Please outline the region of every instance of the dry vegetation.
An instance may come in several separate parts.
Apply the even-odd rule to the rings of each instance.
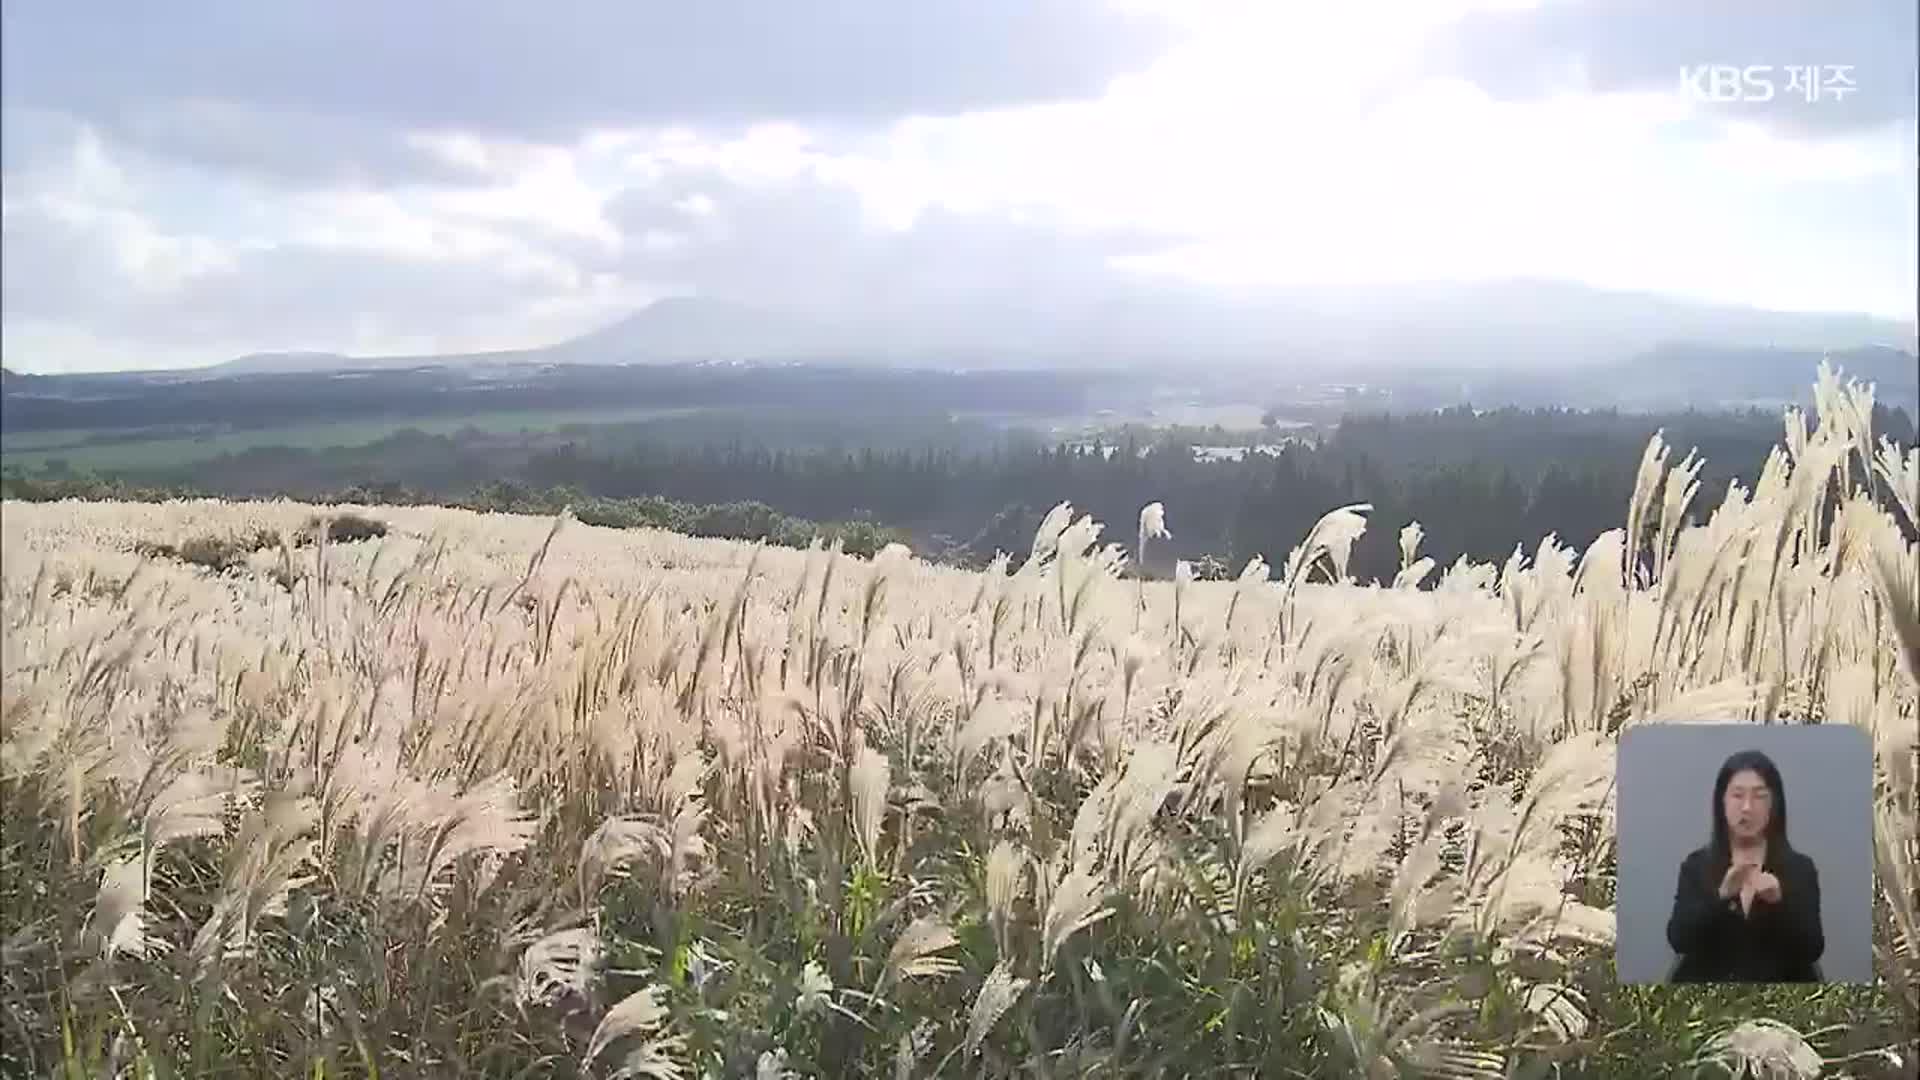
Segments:
[[[1362,514],[1335,509],[1282,567],[1251,566],[1234,581],[1139,583],[1118,576],[1133,547],[1159,539],[1156,507],[1117,546],[1059,507],[1018,573],[946,571],[891,549],[873,561],[427,508],[382,510],[388,534],[369,544],[293,543],[314,508],[282,504],[7,504],[4,527],[4,1009],[0,1068],[61,1076],[1652,1076],[1771,1063],[1776,1075],[1910,1076],[1920,1009],[1916,932],[1915,747],[1920,585],[1898,515],[1914,518],[1920,454],[1873,440],[1866,396],[1823,373],[1818,429],[1795,414],[1762,479],[1703,524],[1681,528],[1696,466],[1652,444],[1624,527],[1578,553],[1548,542],[1502,566],[1433,567],[1403,535],[1406,571],[1394,589],[1337,582]],[[1877,747],[1876,989],[1682,991],[1617,986],[1612,976],[1613,744],[1625,724],[1726,716],[1860,725]],[[288,539],[208,568],[137,554],[138,545],[266,533]]]

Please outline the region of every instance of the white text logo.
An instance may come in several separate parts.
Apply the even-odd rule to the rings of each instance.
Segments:
[[[1694,102],[1724,104],[1735,103],[1758,104],[1780,99],[1815,103],[1827,100],[1842,101],[1857,88],[1852,65],[1754,65],[1706,64],[1685,66],[1680,69],[1680,90],[1683,97]]]

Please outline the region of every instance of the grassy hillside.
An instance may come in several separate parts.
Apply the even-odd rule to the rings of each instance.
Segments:
[[[1446,569],[1436,590],[1341,583],[1362,514],[1334,508],[1287,562],[1220,583],[1121,581],[1152,525],[1049,515],[1019,573],[936,568],[894,549],[873,560],[433,508],[380,508],[387,535],[358,543],[294,542],[316,508],[286,503],[6,504],[0,930],[6,949],[1,1073],[159,1076],[1667,1076],[1785,1061],[1798,1075],[1910,1076],[1920,1027],[1914,705],[1920,670],[1920,557],[1894,515],[1915,515],[1920,453],[1876,446],[1857,421],[1863,402],[1829,384],[1816,437],[1796,425],[1758,484],[1696,527],[1678,528],[1691,477],[1654,441],[1623,527],[1579,553],[1543,543],[1530,560]],[[1875,738],[1880,855],[1875,926],[1879,987],[1693,991],[1619,986],[1612,975],[1614,742],[1629,725],[1706,716],[1858,724]],[[288,535],[218,574],[150,552],[260,531]],[[1840,475],[1893,487],[1893,505],[1818,497]],[[1406,534],[1404,587],[1436,576]]]

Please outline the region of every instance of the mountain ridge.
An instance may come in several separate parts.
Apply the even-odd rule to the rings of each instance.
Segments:
[[[1519,278],[1494,281],[1203,293],[1188,287],[1139,285],[1069,303],[1022,305],[983,301],[900,307],[878,296],[868,308],[836,316],[799,314],[774,305],[697,295],[668,296],[581,335],[543,346],[486,352],[358,356],[326,351],[260,351],[208,366],[168,372],[202,377],[521,363],[602,364],[814,360],[871,365],[926,362],[1065,367],[1189,364],[1273,366],[1299,362],[1418,368],[1473,366],[1538,371],[1616,363],[1671,344],[1758,349],[1842,349],[1875,346],[1912,350],[1914,324],[1861,313],[1784,311],[1705,302],[1658,293],[1603,289],[1568,280]]]

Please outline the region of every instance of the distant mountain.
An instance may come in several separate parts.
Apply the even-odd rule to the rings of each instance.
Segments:
[[[1623,404],[1678,403],[1709,407],[1751,404],[1766,406],[1810,401],[1812,375],[1824,356],[1844,378],[1874,384],[1878,402],[1920,413],[1920,357],[1904,349],[1884,346],[1832,350],[1727,348],[1692,344],[1669,344],[1598,373],[1595,390]],[[1610,392],[1602,389],[1602,383],[1611,384]]]
[[[204,376],[501,364],[599,364],[823,360],[879,365],[1127,367],[1170,371],[1195,365],[1267,372],[1311,367],[1385,370],[1456,369],[1540,374],[1607,368],[1679,342],[1709,350],[1912,349],[1914,325],[1857,314],[1783,312],[1697,302],[1655,294],[1605,290],[1571,282],[1528,280],[1231,291],[1158,278],[1132,277],[1111,288],[1070,297],[1000,295],[933,301],[874,295],[861,310],[807,315],[719,298],[686,296],[660,300],[608,326],[553,346],[509,352],[432,356],[350,357],[321,352],[259,353],[196,372]]]
[[[1545,371],[1613,364],[1678,341],[1718,348],[1823,350],[1904,344],[1912,339],[1912,325],[1854,313],[1788,312],[1699,302],[1652,293],[1600,289],[1564,281],[1515,279],[1467,283],[1425,283],[1360,289],[1332,287],[1291,290],[1270,303],[1251,302],[1241,314],[1240,337],[1264,338],[1291,352],[1331,362],[1378,366]]]
[[[658,301],[606,327],[537,352],[543,361],[561,363],[642,363],[792,359],[812,357],[833,347],[836,334],[830,327],[794,315],[713,298],[673,297]]]
[[[341,354],[324,352],[267,352],[248,355],[215,365],[206,370],[228,375],[302,373],[351,368],[355,366],[354,358]]]
[[[17,371],[9,367],[0,366],[0,387],[8,393],[33,393],[56,377]]]
[[[361,370],[388,370],[434,366],[481,366],[503,364],[606,364],[793,359],[814,356],[832,347],[833,334],[823,325],[779,312],[711,298],[676,297],[660,300],[599,330],[543,348],[462,354],[355,356],[324,352],[270,352],[253,354],[197,370],[206,375],[262,375]]]

